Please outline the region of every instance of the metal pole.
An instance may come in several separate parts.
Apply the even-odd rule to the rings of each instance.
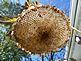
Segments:
[[[70,43],[69,50],[70,48],[69,54],[69,58],[72,58],[75,45],[75,39],[76,31],[74,29],[72,36]],[[76,7],[74,19],[74,27],[77,28],[78,22],[77,15],[76,17],[77,13],[78,3],[80,1],[77,0],[76,3]],[[68,61],[69,61],[69,60],[68,59]]]
[[[71,25],[74,26],[75,20],[73,19],[75,19],[76,7],[76,2],[78,1],[71,0],[70,3],[70,13]],[[68,46],[67,57],[66,57],[68,60],[70,51],[71,46],[72,38],[73,35],[72,34],[73,34],[73,30],[71,36],[72,35],[70,38],[67,46]]]

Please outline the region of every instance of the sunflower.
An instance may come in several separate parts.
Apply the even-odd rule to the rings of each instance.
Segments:
[[[13,25],[13,29],[11,33],[12,35],[20,46],[22,48],[27,51],[30,51],[31,53],[40,54],[44,53],[48,53],[52,51],[56,51],[57,49],[58,48],[64,46],[64,45],[67,41],[69,39],[70,33],[70,23],[69,23],[70,21],[68,17],[64,15],[64,12],[58,9],[57,8],[50,5],[34,5],[36,6],[31,6],[27,9],[24,9],[20,16],[17,18],[17,22],[16,20],[14,27]]]

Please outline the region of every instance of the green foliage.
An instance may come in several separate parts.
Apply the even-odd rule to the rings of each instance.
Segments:
[[[0,44],[0,60],[3,61],[3,60],[8,61],[19,61],[21,57],[22,58],[23,56],[27,56],[27,53],[26,52],[21,50],[22,49],[17,48],[16,43],[11,40],[7,37],[6,40],[2,41]]]
[[[0,4],[0,15],[12,17],[16,17],[19,13],[20,14],[23,9],[22,5],[19,3],[13,3],[8,0],[3,0]]]
[[[8,0],[3,0],[2,2],[2,6],[3,8],[7,8],[9,5],[9,4]]]
[[[8,25],[6,25],[0,24],[0,35],[3,35],[1,36],[0,37],[0,61],[21,61],[19,60],[23,57],[25,57],[29,54],[27,53],[16,46],[16,42],[15,42],[11,40],[10,39],[7,35],[6,37],[7,30],[8,31],[10,26]]]
[[[10,26],[8,25],[0,24],[0,43],[2,40],[3,42],[6,36],[7,31],[9,31]]]

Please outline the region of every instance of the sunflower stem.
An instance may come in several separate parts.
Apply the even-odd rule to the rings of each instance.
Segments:
[[[72,26],[71,27],[72,29],[80,33],[81,33],[81,31],[76,28]]]

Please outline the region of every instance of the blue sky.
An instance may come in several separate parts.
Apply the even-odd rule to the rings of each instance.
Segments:
[[[70,0],[40,0],[40,3],[45,4],[52,4],[50,5],[55,6],[65,12],[66,15],[69,16],[70,6]]]
[[[70,0],[38,0],[40,3],[45,4],[52,4],[50,5],[55,6],[65,12],[66,15],[69,16],[70,6]],[[24,4],[25,0],[20,0],[20,3],[23,4]],[[16,1],[18,0],[13,0]],[[35,0],[31,0],[33,1]]]
[[[38,0],[40,3],[45,4],[50,4],[54,6],[55,6],[65,12],[66,15],[69,16],[70,6],[70,0]],[[23,5],[26,0],[19,0],[22,5]],[[18,0],[13,0],[11,1],[16,2]],[[31,0],[34,1],[36,0]]]

